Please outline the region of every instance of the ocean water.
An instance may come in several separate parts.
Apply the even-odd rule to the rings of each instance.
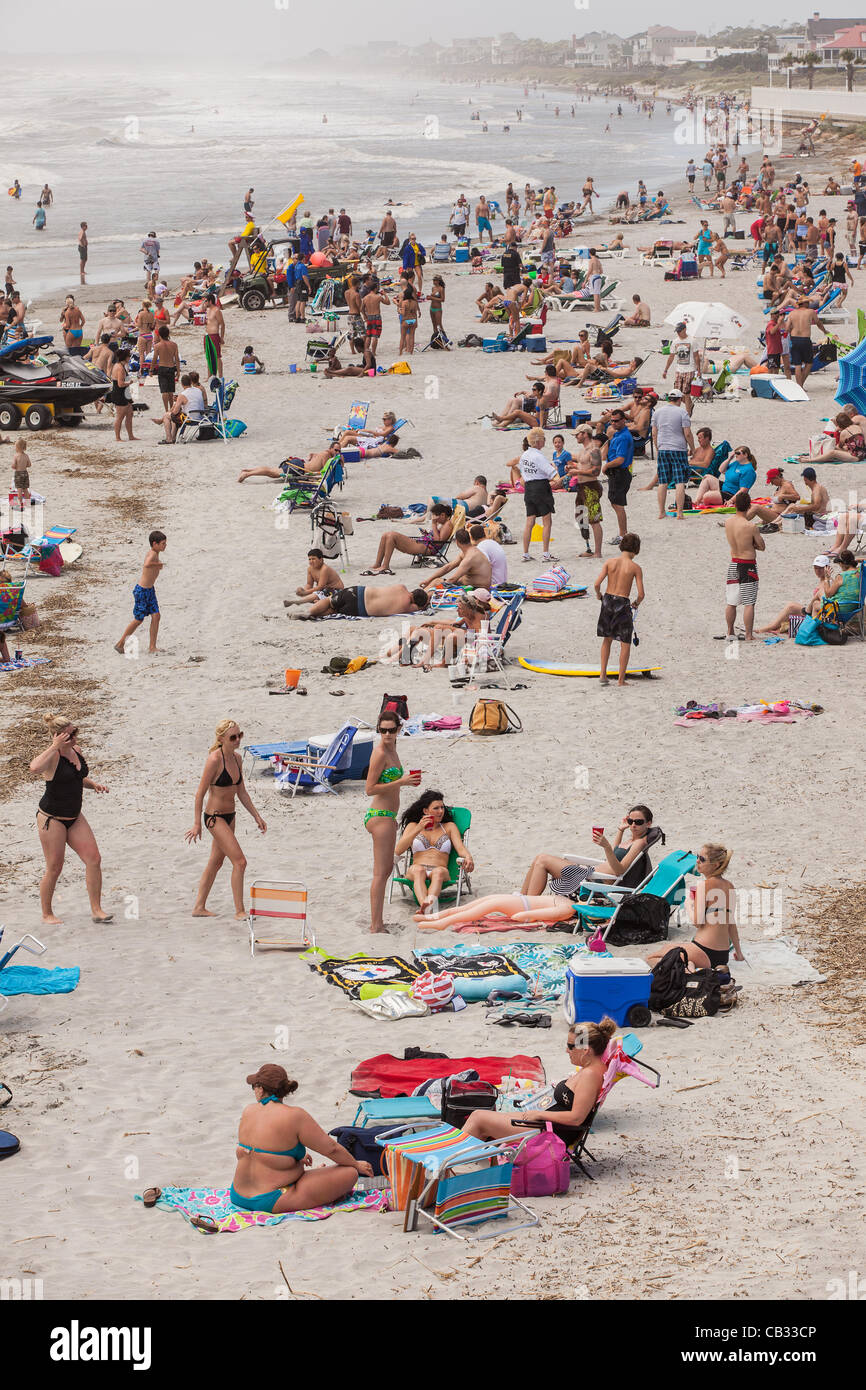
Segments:
[[[379,226],[386,199],[394,199],[399,234],[415,229],[423,242],[441,234],[456,194],[502,198],[507,183],[555,184],[560,195],[578,197],[585,175],[593,173],[603,209],[622,187],[634,191],[639,175],[654,189],[680,184],[688,151],[673,141],[674,121],[659,104],[651,121],[626,105],[622,119],[608,117],[613,103],[603,97],[576,104],[572,119],[568,95],[498,85],[472,86],[386,76],[305,77],[272,67],[249,72],[212,66],[150,70],[68,59],[42,62],[38,84],[29,72],[10,67],[0,92],[0,190],[19,180],[24,190],[21,200],[0,196],[0,270],[11,262],[17,284],[25,298],[78,283],[77,233],[80,221],[88,221],[88,283],[140,278],[140,239],[152,229],[161,239],[163,268],[169,275],[187,270],[203,252],[218,265],[227,259],[227,242],[242,226],[242,199],[248,185],[254,186],[256,219],[263,225],[300,192],[312,214],[346,206],[357,233]],[[42,233],[31,226],[37,196],[46,180],[56,196]],[[468,118],[477,109],[490,128]]]

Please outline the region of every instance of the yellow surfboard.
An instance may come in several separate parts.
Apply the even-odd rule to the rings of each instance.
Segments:
[[[586,668],[567,663],[563,663],[545,659],[526,659],[520,656],[519,665],[525,669],[539,673],[570,677],[592,677],[599,678],[601,674],[600,667]],[[660,667],[632,667],[626,671],[626,676],[630,678],[644,677],[650,679]],[[608,666],[607,677],[618,678],[618,666]]]
[[[279,215],[278,213],[276,220],[286,225],[304,201],[304,196],[300,193]]]

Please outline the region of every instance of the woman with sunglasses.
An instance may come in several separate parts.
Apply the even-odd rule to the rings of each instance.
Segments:
[[[653,967],[670,950],[685,949],[692,968],[703,969],[727,966],[732,949],[735,961],[744,960],[735,923],[736,895],[734,887],[723,875],[732,857],[732,852],[719,845],[705,843],[696,854],[696,871],[700,878],[697,886],[689,890],[686,908],[688,920],[696,927],[696,933],[691,942],[667,946],[647,956],[647,963]]]
[[[202,818],[212,837],[211,853],[199,884],[192,915],[198,917],[208,917],[216,915],[207,909],[207,899],[226,856],[232,864],[231,883],[236,919],[246,918],[243,893],[244,879],[247,862],[236,836],[234,826],[236,816],[235,803],[236,797],[250,814],[263,834],[268,828],[256,810],[245,787],[239,750],[243,734],[235,720],[226,717],[218,723],[195,798],[195,825],[184,835],[187,842],[194,844],[202,836]]]
[[[371,799],[371,806],[364,815],[364,825],[373,842],[373,872],[370,889],[370,932],[380,933],[386,930],[383,918],[385,890],[389,876],[393,870],[397,831],[397,816],[402,786],[419,786],[421,779],[421,772],[405,773],[397,757],[396,746],[401,720],[393,710],[384,710],[376,726],[380,737],[371,755],[365,786],[366,795]]]
[[[502,1138],[526,1136],[526,1126],[543,1126],[551,1122],[553,1131],[567,1146],[578,1138],[580,1129],[598,1102],[605,1072],[604,1056],[610,1042],[617,1032],[617,1025],[607,1016],[598,1023],[584,1022],[572,1025],[569,1029],[566,1046],[570,1065],[575,1069],[568,1078],[557,1083],[554,1088],[554,1105],[548,1110],[525,1110],[512,1117],[507,1111],[473,1110],[463,1127],[463,1133],[487,1141]]]
[[[85,865],[86,883],[93,922],[105,925],[113,920],[113,914],[106,913],[101,906],[102,877],[100,853],[92,830],[82,812],[83,788],[106,794],[109,788],[90,779],[88,765],[77,742],[78,728],[69,720],[57,715],[45,715],[42,720],[53,735],[50,746],[30,762],[30,771],[45,779],[45,791],[39,803],[36,821],[46,866],[40,886],[40,897],[43,922],[47,925],[63,925],[53,910],[53,894],[63,866],[67,845],[75,852]]]
[[[694,499],[694,507],[699,508],[708,508],[726,505],[741,489],[750,490],[757,478],[757,460],[749,447],[744,445],[736,448],[724,463],[720,464],[720,476],[717,478],[709,474],[703,478]]]
[[[542,852],[535,857],[524,880],[521,891],[526,894],[539,894],[544,892],[550,878],[550,892],[576,898],[583,883],[600,875],[608,882],[611,876],[629,887],[636,887],[652,872],[648,851],[657,842],[665,843],[664,831],[653,825],[653,814],[647,806],[641,804],[631,807],[621,821],[612,843],[604,836],[603,830],[593,829],[591,838],[605,856],[599,863],[590,859],[567,858]]]

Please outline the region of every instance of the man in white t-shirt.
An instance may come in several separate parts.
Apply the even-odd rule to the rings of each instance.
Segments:
[[[508,582],[508,569],[506,552],[500,544],[491,538],[486,537],[484,527],[478,523],[468,526],[470,538],[479,551],[486,555],[491,564],[491,588],[495,588]]]
[[[659,519],[666,519],[666,500],[668,488],[673,486],[675,490],[677,519],[682,520],[685,497],[685,488],[690,472],[689,461],[695,449],[689,413],[683,405],[682,393],[675,388],[669,394],[669,402],[657,405],[652,415],[652,439],[657,459]]]
[[[559,475],[556,467],[541,451],[546,440],[543,429],[537,428],[529,431],[527,438],[528,447],[521,455],[518,461],[518,468],[524,483],[524,499],[526,518],[523,536],[523,562],[530,562],[532,557],[529,552],[532,532],[537,518],[542,522],[543,561],[549,562],[557,559],[549,552],[549,544],[552,516],[555,510],[555,505],[550,479]]]

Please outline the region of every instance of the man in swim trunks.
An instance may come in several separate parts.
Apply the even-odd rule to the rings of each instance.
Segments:
[[[134,586],[133,593],[134,597],[133,620],[129,623],[115,649],[119,654],[125,654],[125,643],[147,617],[150,617],[150,636],[148,652],[152,654],[157,652],[156,642],[160,619],[160,612],[155,590],[155,584],[163,565],[160,556],[166,547],[167,539],[163,532],[154,529],[149,536],[149,544],[150,548],[143,565],[140,583]]]
[[[88,256],[87,222],[81,222],[78,240],[78,251],[80,263],[80,283],[85,285],[86,281],[85,275]]]
[[[640,539],[635,533],[627,532],[620,540],[620,554],[614,558],[606,560],[595,583],[595,593],[601,604],[596,634],[602,638],[599,685],[609,685],[607,670],[611,647],[614,640],[620,643],[618,686],[625,685],[631,645],[634,637],[634,614],[644,598],[642,571],[634,559],[640,549]],[[630,601],[630,595],[633,583],[636,587],[636,598]],[[607,591],[602,596],[601,585],[606,581]]]
[[[355,352],[362,352],[364,347],[365,329],[360,293],[359,294],[360,278],[356,275],[352,275],[349,279],[345,292],[345,298],[348,311],[348,318],[347,329],[350,345]]]
[[[387,259],[391,248],[396,244],[397,236],[397,224],[391,212],[386,212],[381,222],[378,235],[380,244],[375,257]]]
[[[153,352],[152,366],[156,371],[163,404],[166,411],[170,411],[174,402],[176,379],[180,364],[178,345],[170,337],[168,325],[161,325],[158,330]]]
[[[370,288],[361,301],[365,326],[364,349],[369,355],[371,365],[375,367],[375,357],[382,330],[381,305],[391,303],[390,298],[380,290],[378,280],[373,278],[370,283]]]
[[[601,298],[601,293],[603,282],[603,269],[595,248],[590,248],[587,276],[587,286],[593,297],[593,308],[591,312],[598,313],[602,311]]]
[[[755,640],[753,634],[754,616],[758,590],[758,579],[756,552],[765,550],[765,542],[756,525],[746,518],[752,503],[747,489],[741,489],[734,497],[735,514],[726,518],[725,531],[731,553],[726,579],[726,640],[734,641],[734,625],[738,606],[743,608],[746,641]]]
[[[380,617],[414,613],[428,609],[430,601],[429,595],[422,589],[409,590],[404,584],[376,587],[355,585],[333,592],[314,603],[307,612],[292,611],[290,617],[300,620],[311,620],[335,613],[351,617]]]
[[[791,345],[791,365],[794,369],[795,380],[802,388],[811,371],[814,351],[811,335],[812,325],[817,325],[826,336],[828,331],[807,298],[800,298],[796,309],[791,311],[788,321]]]
[[[487,231],[491,245],[493,240],[491,221],[491,211],[485,196],[481,195],[475,211],[476,222],[479,240],[483,244],[483,235],[485,230]]]
[[[216,369],[217,375],[222,376],[222,350],[225,338],[225,323],[223,314],[215,294],[208,294],[207,301],[205,331],[205,341],[210,340],[216,355],[217,368]]]

